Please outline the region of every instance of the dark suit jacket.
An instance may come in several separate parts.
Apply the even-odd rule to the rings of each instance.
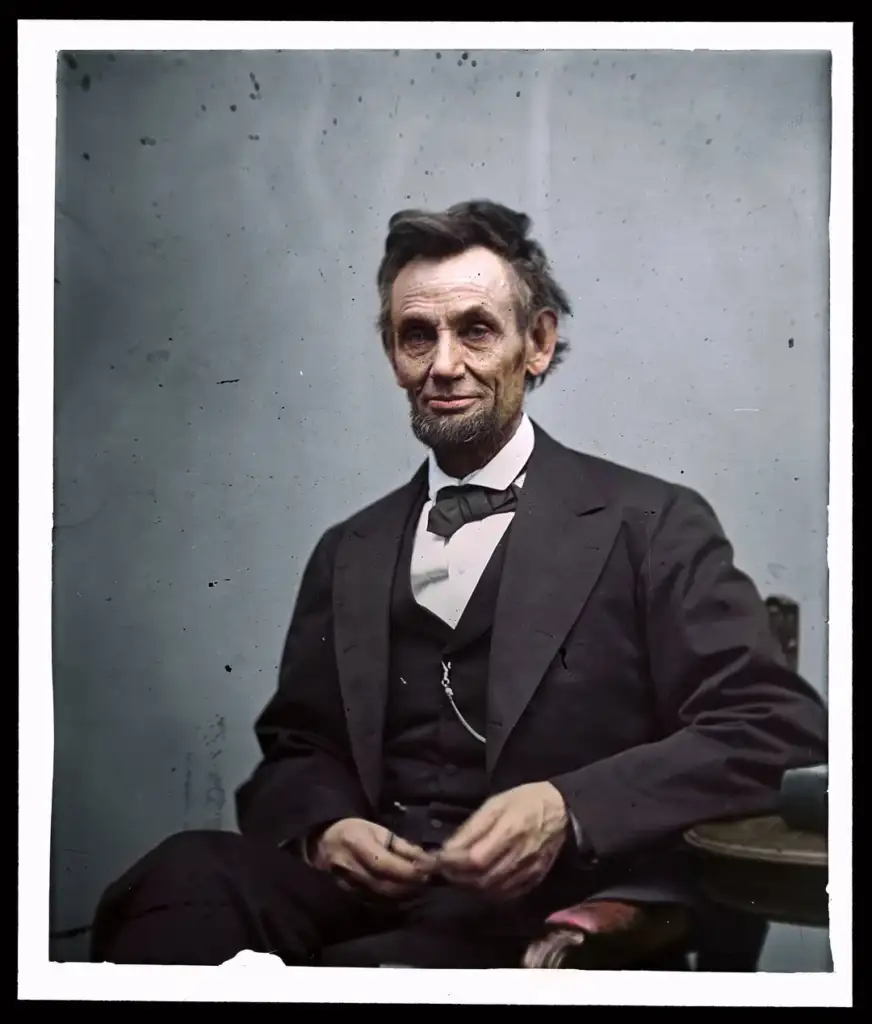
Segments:
[[[492,793],[540,779],[556,784],[601,860],[642,854],[702,820],[770,811],[785,768],[826,761],[826,714],[816,692],[787,668],[769,629],[767,612],[751,581],[734,567],[731,548],[711,508],[692,490],[566,449],[536,426],[536,442],[508,542],[494,624],[488,683],[487,766]],[[320,824],[348,816],[374,818],[378,799],[389,651],[389,596],[405,518],[428,478],[425,464],[409,483],[324,534],[306,567],[281,663],[279,689],[256,723],[264,760],[236,795],[240,828],[279,843],[299,838]]]

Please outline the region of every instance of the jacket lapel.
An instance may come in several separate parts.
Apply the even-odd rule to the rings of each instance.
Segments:
[[[406,521],[426,488],[427,466],[425,462],[410,482],[361,514],[339,544],[335,565],[333,601],[335,650],[351,748],[365,792],[374,805],[377,800],[381,775],[382,741],[388,682],[390,603],[392,583]]]
[[[620,514],[606,500],[586,474],[577,454],[565,449],[536,426],[536,442],[510,532],[494,621],[488,680],[487,766],[490,773],[506,742],[591,593],[611,551],[620,526]]]

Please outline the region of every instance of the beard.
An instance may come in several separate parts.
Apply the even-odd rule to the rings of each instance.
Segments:
[[[488,408],[477,410],[467,415],[451,415],[439,416],[422,411],[416,404],[414,397],[410,395],[411,415],[411,424],[414,435],[422,444],[437,451],[465,446],[489,447],[500,437],[501,427],[498,409],[495,404]]]

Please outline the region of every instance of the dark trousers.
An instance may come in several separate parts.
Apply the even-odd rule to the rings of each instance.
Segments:
[[[287,964],[337,966],[377,966],[387,964],[450,968],[518,967],[528,940],[540,933],[547,914],[585,896],[556,869],[532,894],[510,903],[495,904],[483,896],[445,884],[432,883],[415,896],[397,901],[342,889],[331,876],[311,868],[293,854],[260,841],[229,832],[180,832],[161,843],[107,889],[99,904],[93,926],[91,959],[98,962],[176,965],[218,965],[244,950],[275,953]]]

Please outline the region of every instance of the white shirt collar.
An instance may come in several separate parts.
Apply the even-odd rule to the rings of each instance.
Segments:
[[[534,448],[535,436],[533,426],[526,413],[523,412],[521,421],[513,436],[493,458],[484,466],[461,479],[449,477],[439,466],[431,449],[429,456],[429,499],[433,500],[440,489],[447,486],[456,486],[462,484],[474,484],[498,490],[505,490],[515,481],[527,463]]]

